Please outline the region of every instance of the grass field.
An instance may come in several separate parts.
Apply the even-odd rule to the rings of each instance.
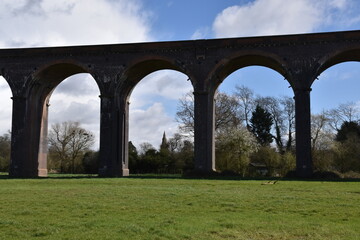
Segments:
[[[266,180],[204,180],[173,178],[142,178],[138,177],[110,179],[94,178],[7,179],[4,175],[0,180],[0,239],[72,239],[194,239],[347,239],[360,239],[360,182],[281,181],[271,185],[262,185]]]

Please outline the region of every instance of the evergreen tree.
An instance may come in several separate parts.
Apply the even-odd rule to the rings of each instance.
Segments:
[[[90,150],[85,153],[83,158],[82,161],[82,165],[84,172],[85,173],[90,174],[94,174],[98,173],[99,167],[99,151],[94,151]]]
[[[273,120],[271,114],[266,110],[258,105],[257,105],[255,109],[252,113],[252,116],[250,120],[250,125],[252,133],[254,134],[260,144],[264,146],[268,146],[273,141],[273,137],[271,133],[270,133],[272,125],[273,125]]]
[[[336,141],[342,142],[346,141],[349,137],[356,137],[360,138],[360,125],[357,123],[353,121],[344,121],[337,133],[336,137]]]

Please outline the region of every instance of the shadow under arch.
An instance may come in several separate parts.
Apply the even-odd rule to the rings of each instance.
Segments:
[[[37,174],[32,174],[39,176],[47,176],[47,162],[48,142],[47,138],[48,132],[48,110],[50,98],[56,87],[63,81],[68,78],[77,74],[84,73],[90,74],[97,84],[100,91],[99,84],[88,69],[80,64],[75,62],[57,61],[59,62],[54,62],[41,67],[34,73],[28,94],[30,96],[29,101],[30,108],[29,118],[32,123],[32,127],[29,129],[31,138],[31,144],[30,151],[31,153],[30,160],[34,169],[37,164]]]

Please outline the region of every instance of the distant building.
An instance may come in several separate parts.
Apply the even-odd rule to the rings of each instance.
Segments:
[[[251,162],[249,165],[249,171],[252,175],[253,174],[260,176],[266,176],[268,173],[268,169],[266,165],[266,164],[261,163],[257,163]]]
[[[162,139],[162,142],[160,146],[160,150],[169,149],[169,144],[167,140],[165,131],[164,131]]]

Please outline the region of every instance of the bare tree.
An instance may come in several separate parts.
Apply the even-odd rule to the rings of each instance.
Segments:
[[[93,134],[89,131],[82,128],[78,122],[67,121],[67,122],[53,124],[49,133],[49,140],[50,150],[51,154],[55,156],[60,162],[60,171],[63,172],[67,166],[71,173],[75,173],[75,162],[81,158],[85,153],[94,143],[95,139]]]
[[[238,103],[236,98],[225,93],[217,92],[215,96],[215,129],[217,132],[222,131],[230,127],[235,127],[239,125],[240,121],[237,116]]]
[[[295,102],[293,98],[286,96],[285,96],[281,98],[280,102],[283,107],[284,116],[285,122],[286,120],[287,132],[287,138],[286,149],[287,151],[291,150],[292,147],[294,142],[294,138],[293,136],[295,132]]]
[[[321,112],[323,113],[312,115],[311,118],[311,128],[312,150],[323,150],[331,148],[330,144],[333,140],[334,138],[334,134],[329,128],[329,119],[325,113],[326,112]]]
[[[251,114],[254,109],[255,105],[254,104],[254,91],[249,88],[243,85],[239,86],[235,86],[236,90],[234,95],[237,98],[239,110],[240,119],[244,121],[245,122],[245,126],[249,126],[249,121],[251,117]]]
[[[336,108],[330,110],[326,112],[327,118],[329,119],[329,123],[331,127],[335,130],[339,130],[342,123],[346,121],[349,122],[358,122],[360,117],[360,110],[355,102],[347,102],[347,103],[343,103],[341,104]]]
[[[155,147],[150,143],[148,142],[144,142],[140,144],[140,149],[139,153],[143,155],[147,153],[146,152],[150,151],[151,150],[156,151]]]
[[[192,136],[194,133],[194,117],[195,119],[194,112],[194,96],[192,92],[188,92],[180,99],[177,108],[176,116],[176,120],[180,123],[181,123],[180,128],[181,131],[185,133],[190,133]]]

